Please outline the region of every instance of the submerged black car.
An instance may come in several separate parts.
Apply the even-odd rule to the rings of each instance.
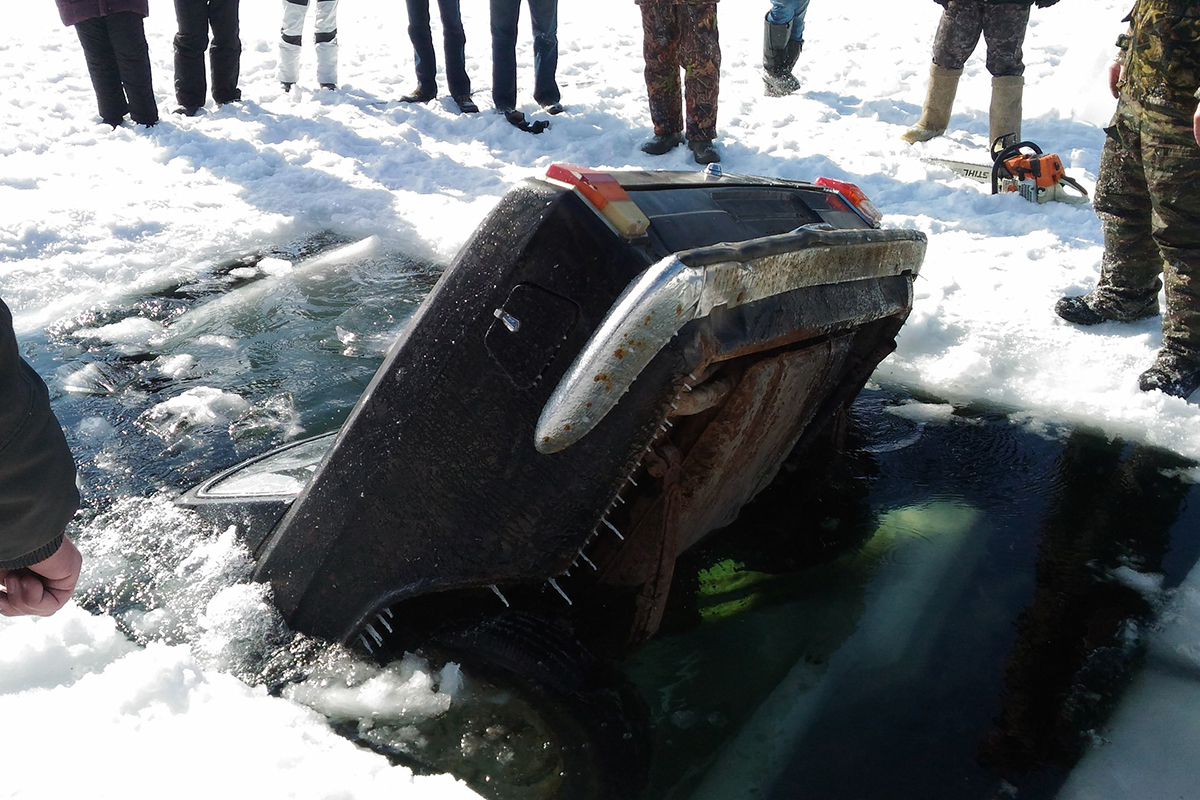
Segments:
[[[337,434],[294,443],[227,471],[188,492],[179,502],[239,527],[257,556],[256,578],[272,585],[277,606],[295,629],[378,653],[432,638],[458,649],[505,640],[494,660],[519,671],[510,649],[536,649],[567,638],[582,638],[592,649],[630,646],[654,634],[660,622],[677,556],[710,532],[731,522],[743,505],[770,482],[786,455],[831,432],[893,342],[909,311],[926,241],[919,231],[878,229],[877,212],[855,187],[825,180],[814,184],[710,173],[605,172],[559,164],[511,191],[470,238],[388,353],[374,378]],[[533,656],[528,669],[548,671],[545,657]]]

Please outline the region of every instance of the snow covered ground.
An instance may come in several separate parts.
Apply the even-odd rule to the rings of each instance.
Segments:
[[[275,78],[279,14],[276,2],[243,4],[242,101],[191,119],[173,116],[170,6],[155,2],[147,28],[163,122],[153,129],[101,126],[77,38],[46,2],[6,9],[13,35],[0,45],[0,294],[13,309],[19,335],[29,336],[73,313],[184,281],[210,259],[330,228],[348,238],[382,237],[383,247],[446,262],[501,195],[518,181],[562,160],[599,167],[695,168],[684,149],[653,159],[636,148],[649,133],[637,7],[631,2],[561,2],[559,78],[567,111],[540,137],[521,133],[489,111],[490,66],[486,2],[464,0],[469,70],[484,114],[460,117],[447,97],[419,107],[394,102],[415,85],[403,4],[351,2],[342,7],[340,90],[318,91],[307,41],[303,83],[284,95]],[[789,99],[763,98],[759,70],[764,0],[724,0],[719,7],[723,56],[719,143],[726,171],[811,180],[821,175],[856,182],[886,214],[885,225],[921,228],[930,242],[914,312],[878,378],[951,403],[986,402],[1043,421],[1081,423],[1200,459],[1200,405],[1137,390],[1136,380],[1160,344],[1159,321],[1081,330],[1056,320],[1054,300],[1093,287],[1101,251],[1100,225],[1089,207],[1029,204],[1014,196],[990,197],[984,187],[922,160],[925,155],[985,162],[989,80],[979,54],[968,63],[948,137],[911,148],[897,137],[918,115],[939,8],[933,2],[814,1],[797,74],[804,88]],[[145,795],[210,796],[238,776],[238,795],[280,797],[465,797],[473,793],[448,777],[419,778],[349,744],[304,706],[249,688],[223,668],[220,651],[163,642],[141,648],[117,632],[112,619],[71,607],[50,620],[0,620],[0,715],[8,722],[0,796],[35,797],[49,775],[60,793],[106,796],[144,786]],[[1090,189],[1095,183],[1103,127],[1114,106],[1104,75],[1128,0],[1093,0],[1034,10],[1026,47],[1025,136],[1060,154],[1070,173]],[[197,619],[220,639],[226,606],[261,602],[237,585],[208,598]],[[532,56],[523,20],[519,84],[526,111],[532,112]],[[217,542],[206,563],[241,569],[236,546]],[[68,736],[64,747],[42,732],[26,740],[14,732],[24,718]],[[1196,669],[1196,637],[1163,644]],[[1180,632],[1200,614],[1193,593],[1180,595]],[[1191,704],[1179,724],[1195,739],[1200,709]],[[404,674],[390,689],[431,696]],[[1167,796],[1130,790],[1112,797]],[[155,335],[126,327],[126,337]]]

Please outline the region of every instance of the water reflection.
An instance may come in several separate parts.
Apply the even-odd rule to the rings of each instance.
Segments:
[[[910,418],[906,427],[889,410],[905,399],[868,391],[855,405],[849,455],[840,459],[807,458],[791,467],[732,527],[684,558],[678,571],[665,634],[628,662],[627,669],[646,695],[655,719],[655,766],[646,798],[935,798],[1052,797],[1084,747],[1093,741],[1138,666],[1140,635],[1154,613],[1160,587],[1175,585],[1195,563],[1200,527],[1184,500],[1196,489],[1177,478],[1188,463],[1169,453],[1077,431],[1046,436],[994,412],[967,411]]]
[[[1105,720],[1138,664],[1142,632],[1156,606],[1158,582],[1134,579],[1129,573],[1162,574],[1165,556],[1172,546],[1171,531],[1190,487],[1171,473],[1191,464],[1172,454],[1076,431],[1072,433],[1058,457],[1053,499],[1042,520],[1033,598],[1017,621],[1017,637],[1006,664],[1002,712],[980,746],[980,760],[997,771],[1020,774],[1045,766],[1072,766]],[[1178,547],[1194,550],[1195,542],[1179,537]]]

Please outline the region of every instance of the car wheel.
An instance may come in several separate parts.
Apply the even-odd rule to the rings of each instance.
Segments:
[[[436,671],[453,662],[460,666],[465,683],[447,713],[420,725],[419,747],[407,747],[399,761],[426,771],[453,773],[482,796],[502,800],[619,800],[638,797],[649,776],[650,746],[647,709],[634,688],[616,668],[581,645],[564,622],[522,612],[510,612],[433,631],[417,650]]]

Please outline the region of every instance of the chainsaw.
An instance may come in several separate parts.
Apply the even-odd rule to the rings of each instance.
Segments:
[[[991,185],[992,193],[1015,192],[1025,199],[1039,204],[1052,201],[1074,204],[1086,204],[1089,200],[1087,191],[1077,181],[1066,175],[1058,154],[1047,154],[1033,141],[1023,141],[1012,144],[1004,143],[1016,137],[1000,137],[991,145],[993,164],[988,166],[965,162],[933,158],[926,160],[949,168],[957,174]]]

